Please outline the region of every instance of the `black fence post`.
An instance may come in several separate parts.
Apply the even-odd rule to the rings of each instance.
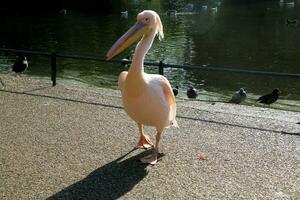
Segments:
[[[51,79],[53,84],[51,85],[55,86],[56,84],[56,53],[52,53],[51,56]]]
[[[164,75],[164,64],[161,60],[159,63],[159,73],[160,75]]]

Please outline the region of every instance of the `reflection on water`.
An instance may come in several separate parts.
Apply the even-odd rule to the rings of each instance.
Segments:
[[[165,39],[161,42],[155,41],[145,60],[158,61],[162,60],[167,63],[184,64],[194,64],[268,71],[299,73],[300,56],[300,25],[286,23],[287,19],[294,20],[300,20],[300,2],[296,0],[293,4],[277,1],[271,1],[248,4],[222,3],[218,1],[201,1],[201,3],[196,4],[180,2],[180,6],[164,1],[128,1],[129,5],[122,5],[123,11],[128,10],[128,16],[116,15],[103,16],[99,15],[90,15],[69,10],[67,15],[61,15],[57,13],[51,13],[40,16],[8,16],[0,18],[0,43],[1,47],[31,50],[52,51],[74,54],[103,57],[111,46],[129,27],[135,23],[137,13],[144,9],[155,9],[160,15],[164,25]],[[188,85],[192,85],[199,89],[204,95],[212,93],[219,98],[230,98],[232,93],[243,86],[253,99],[270,91],[277,86],[283,91],[283,99],[287,100],[287,104],[295,104],[300,111],[300,80],[295,78],[263,77],[259,76],[177,69],[166,69],[165,74],[173,85],[179,85],[183,97]],[[58,76],[63,80],[72,80],[95,86],[116,87],[118,74],[123,70],[122,65],[58,58]],[[37,56],[28,56],[30,67],[26,73],[35,76],[49,76],[50,67],[49,58]],[[0,53],[0,73],[7,73],[15,59],[14,55]],[[133,46],[124,53],[119,58],[131,55],[135,51]],[[146,67],[147,72],[157,73],[157,68]]]

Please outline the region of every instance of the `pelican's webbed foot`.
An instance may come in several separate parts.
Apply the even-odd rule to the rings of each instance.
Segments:
[[[152,142],[150,141],[150,137],[144,134],[143,133],[140,137],[138,144],[137,143],[136,148],[143,148],[147,149],[152,147],[154,146]]]

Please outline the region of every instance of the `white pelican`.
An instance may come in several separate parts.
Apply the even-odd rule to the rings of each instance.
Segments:
[[[111,47],[106,56],[108,61],[109,60],[120,53],[140,38],[142,38],[136,47],[135,51],[129,71],[124,71],[119,75],[118,86],[121,91],[124,108],[127,113],[138,125],[140,138],[136,148],[148,148],[153,146],[149,136],[145,135],[143,129],[144,125],[155,127],[157,132],[156,135],[156,143],[152,154],[140,160],[145,163],[155,164],[157,161],[158,149],[161,136],[164,129],[172,125],[173,126],[178,127],[177,123],[175,119],[176,115],[176,105],[175,98],[168,80],[163,76],[156,74],[148,74],[144,72],[144,64],[143,66],[144,57],[152,45],[152,42],[157,34],[160,40],[164,37],[162,24],[159,16],[156,12],[149,10],[145,10],[137,15],[137,23],[132,27]]]

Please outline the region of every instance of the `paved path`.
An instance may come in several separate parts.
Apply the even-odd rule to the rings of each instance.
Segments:
[[[59,85],[51,88],[51,82],[34,80],[24,77],[14,77],[1,75],[5,87],[0,87],[0,200],[25,199],[182,199],[300,199],[300,124],[300,113],[247,106],[178,99],[178,117],[179,129],[173,128],[167,129],[162,137],[161,150],[164,153],[156,166],[148,166],[138,162],[138,158],[146,154],[143,150],[131,151],[138,139],[137,127],[127,116],[122,107],[119,91],[99,88],[79,88]],[[154,128],[147,128],[146,132],[154,139]],[[199,157],[208,159],[202,161]]]

